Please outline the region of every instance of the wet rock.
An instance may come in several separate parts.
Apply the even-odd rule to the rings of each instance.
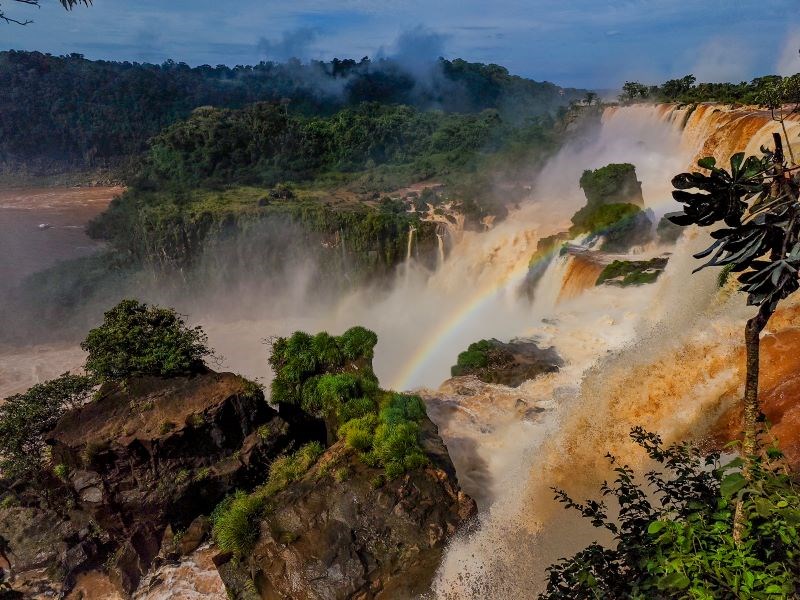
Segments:
[[[370,468],[342,442],[335,443],[307,474],[271,500],[271,508],[260,523],[260,539],[252,553],[238,563],[227,556],[219,556],[215,561],[231,597],[305,600],[358,598],[371,599],[412,598],[428,591],[448,540],[476,514],[476,504],[460,490],[451,461],[433,423],[426,419],[422,427],[422,443],[431,462],[427,467],[410,472],[389,482],[384,482],[382,469]]]

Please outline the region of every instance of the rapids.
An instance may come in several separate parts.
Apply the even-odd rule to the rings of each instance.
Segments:
[[[225,368],[268,381],[264,339],[298,330],[339,332],[358,323],[379,333],[374,366],[383,385],[400,390],[419,389],[449,448],[463,488],[478,501],[480,512],[475,529],[451,542],[434,587],[437,598],[530,598],[539,588],[546,565],[598,536],[553,501],[551,486],[560,486],[579,498],[593,493],[608,471],[603,455],[610,450],[632,465],[642,465],[642,456],[627,442],[630,426],[641,424],[671,440],[705,435],[712,421],[729,408],[742,375],[732,356],[738,356],[743,321],[748,313],[741,295],[717,289],[714,271],[690,275],[697,262],[690,256],[708,242],[699,231],[687,231],[674,247],[644,247],[639,256],[673,253],[664,274],[652,285],[630,288],[592,285],[602,265],[577,255],[550,259],[531,299],[520,291],[539,238],[567,229],[570,216],[586,201],[577,183],[582,172],[614,162],[632,162],[642,183],[645,202],[656,218],[679,207],[671,200],[670,178],[709,152],[724,161],[736,150],[756,151],[780,127],[761,111],[701,105],[694,110],[671,105],[607,108],[596,131],[567,143],[542,171],[528,197],[506,219],[481,233],[444,223],[439,235],[439,259],[434,273],[415,263],[413,230],[408,231],[407,256],[392,287],[386,291],[356,290],[332,307],[313,307],[303,301],[312,285],[299,265],[295,284],[263,300],[270,310],[230,311],[233,297],[199,307],[189,299],[176,307],[204,327]],[[506,338],[530,336],[543,345],[554,346],[565,362],[564,368],[513,389],[462,378],[445,381],[458,353],[478,338]],[[0,356],[1,379],[18,388],[80,364],[80,353],[74,348],[30,348]],[[800,121],[786,124],[795,133]],[[50,367],[36,367],[41,358]]]

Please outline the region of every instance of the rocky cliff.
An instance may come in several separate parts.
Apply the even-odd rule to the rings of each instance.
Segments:
[[[457,529],[465,525],[476,513],[475,503],[460,490],[451,460],[434,424],[426,418],[422,424],[422,444],[430,463],[387,482],[382,469],[367,466],[342,440],[331,446],[305,475],[273,498],[260,523],[259,541],[249,555],[238,561],[231,554],[217,556],[216,561],[231,598],[295,599],[296,600],[391,599],[414,598],[428,591],[448,540]]]
[[[204,526],[195,519],[209,512],[233,488],[249,485],[260,477],[274,457],[290,448],[295,441],[292,429],[266,402],[258,386],[234,374],[207,371],[197,375],[166,379],[142,378],[102,385],[95,400],[65,414],[49,436],[54,474],[49,500],[40,506],[31,496],[7,494],[3,499],[6,508],[0,512],[0,535],[11,542],[11,569],[21,586],[36,569],[47,572],[50,590],[69,589],[78,573],[104,565],[121,593],[130,595],[160,552],[165,538],[178,531],[199,535]]]

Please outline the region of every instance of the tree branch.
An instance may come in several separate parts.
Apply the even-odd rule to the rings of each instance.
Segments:
[[[9,16],[0,7],[0,21],[10,24],[14,24],[24,26],[34,22],[28,19],[22,21]],[[86,6],[90,6],[93,0],[59,0],[60,4],[67,10],[70,10],[77,5],[82,4]],[[41,0],[11,0],[20,4],[24,4],[41,8]]]

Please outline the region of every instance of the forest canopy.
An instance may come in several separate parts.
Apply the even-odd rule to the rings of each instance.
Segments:
[[[284,63],[263,62],[253,66],[193,66],[169,61],[159,65],[143,63],[92,61],[77,53],[59,57],[37,52],[0,51],[0,166],[24,163],[36,169],[113,167],[146,149],[148,140],[164,128],[190,115],[197,107],[238,108],[260,101],[278,103],[290,114],[328,116],[344,108],[366,102],[410,105],[422,110],[436,108],[448,113],[475,113],[494,108],[510,122],[556,112],[558,108],[582,97],[585,92],[511,75],[505,68],[460,60],[432,60],[429,76],[417,79],[393,59],[312,61],[306,65],[295,60]]]

